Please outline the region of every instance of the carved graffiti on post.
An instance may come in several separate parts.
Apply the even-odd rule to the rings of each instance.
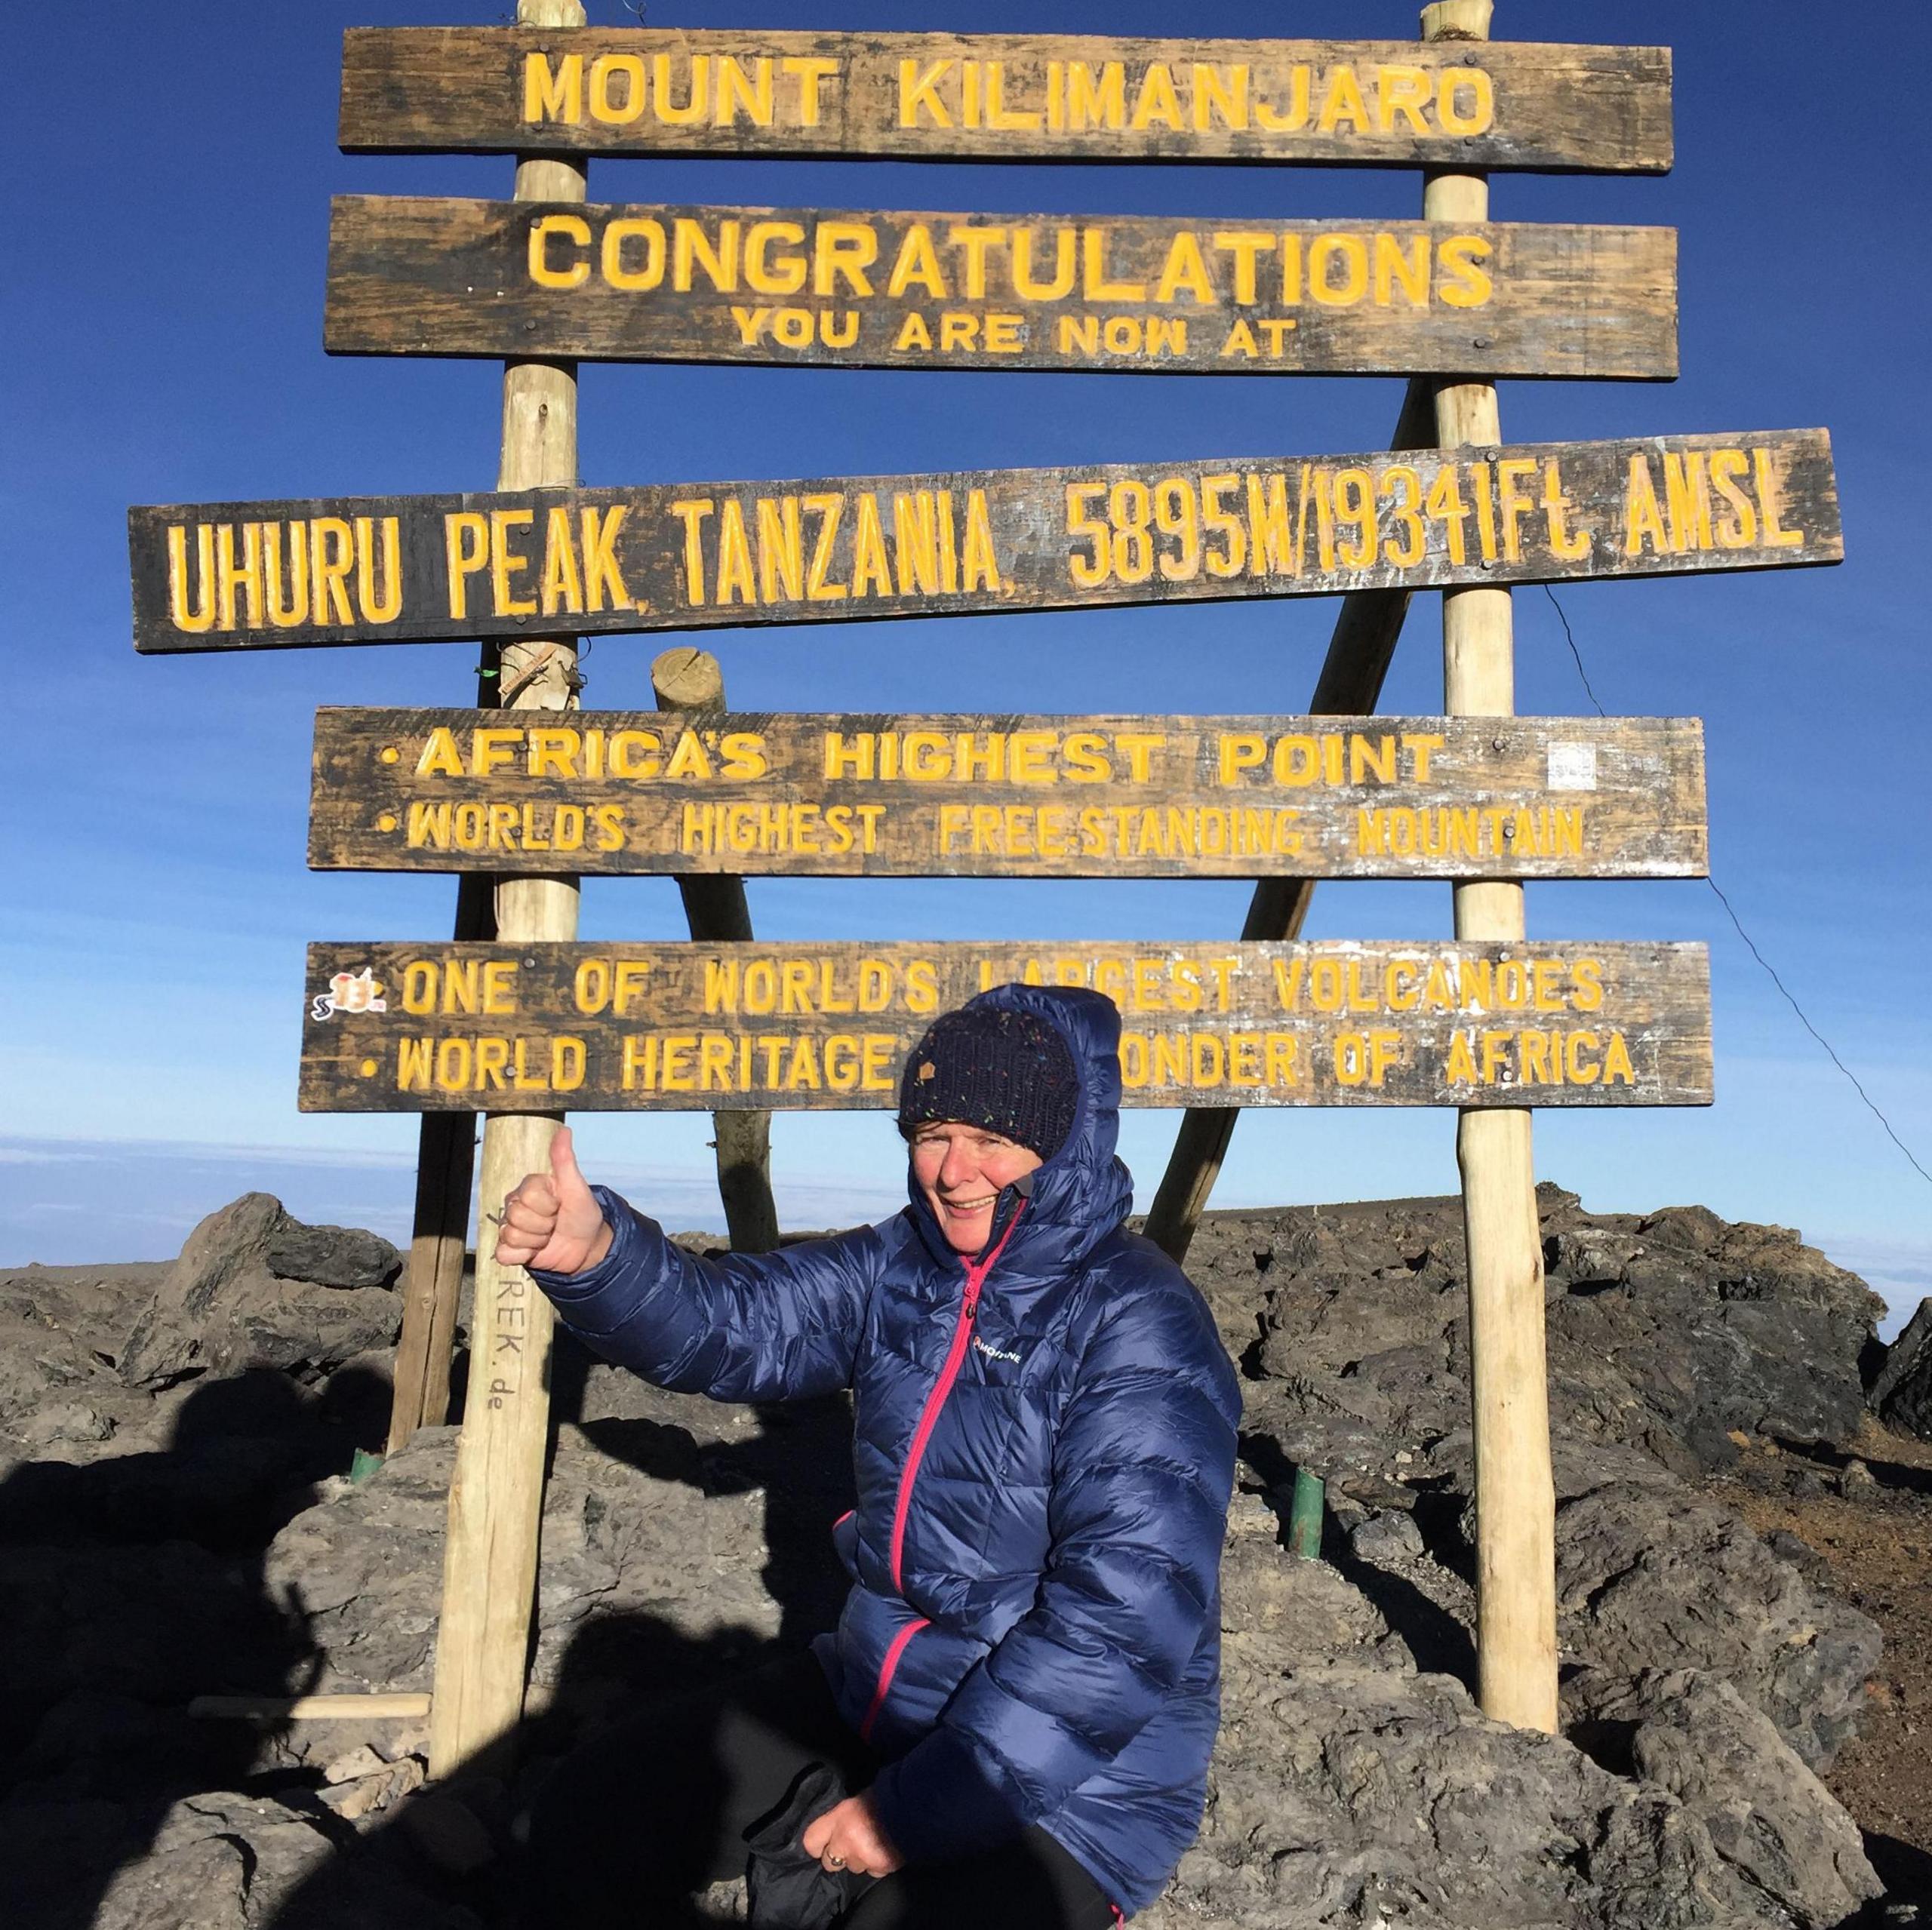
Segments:
[[[344,149],[1014,160],[1288,161],[1662,172],[1672,160],[1670,54],[1666,48],[1555,45],[1124,39],[1094,36],[891,35],[666,29],[361,28],[345,34],[340,139]]]
[[[620,489],[138,507],[129,513],[136,647],[152,651],[520,636],[565,620],[573,633],[641,632],[1502,583],[1835,563],[1844,554],[1829,439],[1821,429],[1447,451],[1224,460],[791,481],[668,484]]]
[[[987,986],[1008,982],[1094,986],[1121,1006],[1124,1103],[1134,1105],[1704,1105],[1712,1098],[1708,960],[1701,945],[1561,942],[1479,944],[1327,942],[1315,943],[747,943],[312,945],[300,1102],[309,1111],[709,1110],[732,1104],[804,1109],[888,1109],[896,1105],[900,1062],[932,1017]]]
[[[1676,239],[1671,229],[1343,222],[1248,223],[1106,215],[1003,215],[682,205],[545,205],[455,199],[339,196],[331,219],[324,345],[331,352],[1158,373],[1407,373],[1666,379],[1677,373]]]
[[[500,711],[322,709],[317,716],[309,854],[312,866],[385,870],[989,876],[1648,877],[1702,875],[1706,856],[1702,729],[1694,720],[805,715],[749,714],[672,723],[659,712],[506,715]]]

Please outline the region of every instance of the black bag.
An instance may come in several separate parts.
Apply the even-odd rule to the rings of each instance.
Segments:
[[[796,1779],[783,1808],[755,1830],[746,1833],[749,1855],[747,1867],[748,1921],[752,1930],[829,1930],[875,1879],[851,1871],[829,1872],[803,1849],[801,1839],[807,1825],[844,1799],[848,1793],[839,1770],[831,1764],[814,1763]]]

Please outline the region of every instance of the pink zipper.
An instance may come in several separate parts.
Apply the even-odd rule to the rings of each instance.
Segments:
[[[903,1542],[916,1474],[940,1413],[958,1375],[970,1341],[981,1285],[1018,1225],[1026,1207],[1024,1200],[998,1242],[978,1265],[966,1264],[964,1292],[947,1357],[923,1409],[911,1443],[899,1487],[890,1543],[890,1569],[894,1586],[902,1591]]]
[[[873,1726],[886,1700],[891,1683],[905,1649],[917,1633],[931,1625],[929,1618],[917,1618],[897,1634],[885,1654],[872,1699],[859,1731],[860,1740],[869,1743]]]

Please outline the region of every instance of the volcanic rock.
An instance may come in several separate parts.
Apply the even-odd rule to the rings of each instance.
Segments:
[[[1158,1930],[1202,1925],[1313,1930],[1398,1922],[1471,1930],[1495,1925],[1763,1927],[1767,1930],[1830,1924],[1878,1889],[1850,1820],[1743,1699],[1706,1677],[1655,1677],[1605,1704],[1640,1735],[1657,1776],[1612,1774],[1569,1741],[1485,1720],[1458,1681],[1416,1670],[1374,1609],[1326,1563],[1294,1560],[1258,1536],[1235,1533],[1229,1541],[1223,1723],[1202,1831],[1164,1897],[1137,1921]],[[1686,1754],[1709,1744],[1711,1773],[1700,1778]]]
[[[1553,1425],[1561,1434],[1632,1446],[1687,1477],[1727,1466],[1736,1456],[1733,1432],[1844,1444],[1856,1435],[1866,1401],[1859,1366],[1883,1304],[1860,1283],[1783,1228],[1725,1222],[1703,1208],[1672,1208],[1650,1215],[1583,1214],[1575,1194],[1540,1188]],[[1277,1394],[1285,1452],[1367,1500],[1385,1499],[1395,1451],[1427,1449],[1467,1421],[1466,1297],[1460,1200],[1444,1197],[1208,1218],[1190,1254],[1190,1271],[1215,1307],[1229,1343]]]
[[[149,1384],[202,1369],[223,1373],[252,1366],[327,1368],[394,1340],[400,1319],[400,1298],[383,1285],[400,1268],[400,1254],[379,1236],[358,1231],[306,1226],[293,1219],[272,1196],[251,1192],[206,1218],[195,1228],[118,1350],[120,1375],[131,1384]]]
[[[1778,1229],[1730,1225],[1701,1208],[1589,1215],[1572,1195],[1543,1188],[1568,1740],[1487,1720],[1475,1707],[1466,1322],[1460,1207],[1453,1200],[1210,1216],[1189,1268],[1249,1378],[1223,1576],[1224,1715],[1201,1839],[1142,1922],[1157,1930],[1798,1930],[1853,1915],[1876,1892],[1855,1828],[1807,1768],[1850,1735],[1877,1654],[1873,1626],[1826,1591],[1816,1557],[1788,1536],[1762,1541],[1686,1482],[1752,1456],[1841,1477],[1859,1419],[1874,1301],[1851,1277]],[[425,1429],[365,1480],[346,1478],[385,1415],[395,1254],[383,1242],[339,1229],[306,1228],[253,1194],[206,1220],[164,1269],[31,1269],[0,1277],[0,1920],[111,1930],[448,1930],[500,1919],[506,1829],[543,1761],[626,1712],[830,1625],[846,1582],[828,1530],[850,1501],[849,1416],[842,1400],[753,1409],[664,1393],[561,1342],[552,1375],[558,1426],[540,1546],[537,1627],[524,1781],[478,1800],[475,1788],[413,1788],[422,1773],[420,1723],[297,1725],[195,1721],[191,1696],[430,1688],[455,1429]],[[1297,1560],[1281,1544],[1298,1467],[1329,1481],[1324,1560]],[[432,1856],[440,1805],[467,1814],[475,1855]],[[32,1909],[14,1907],[8,1863],[60,1876]],[[1834,1443],[1835,1457],[1763,1458],[1770,1442]]]
[[[1881,1418],[1895,1426],[1932,1440],[1932,1298],[1925,1298],[1889,1348],[1870,1395],[1870,1405]]]
[[[1702,1822],[1718,1855],[1749,1885],[1784,1903],[1798,1922],[1826,1930],[1881,1894],[1855,1824],[1767,1722],[1727,1681],[1696,1669],[1644,1671],[1634,1680],[1619,1680],[1588,1670],[1565,1686],[1569,1733],[1600,1759],[1673,1795]]]
[[[109,1357],[126,1326],[128,1308],[152,1294],[167,1270],[163,1266],[146,1263],[102,1267],[31,1266],[0,1274],[0,1427],[17,1434],[20,1423],[49,1400],[97,1405],[105,1391],[122,1392]]]

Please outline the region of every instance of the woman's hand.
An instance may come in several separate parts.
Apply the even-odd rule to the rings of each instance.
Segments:
[[[575,1161],[571,1129],[558,1126],[550,1144],[549,1174],[530,1174],[507,1196],[499,1230],[494,1256],[500,1265],[535,1268],[561,1274],[575,1274],[595,1265],[609,1252],[612,1231]]]
[[[862,1794],[844,1799],[808,1824],[801,1838],[801,1848],[829,1870],[844,1870],[875,1877],[889,1875],[901,1867],[902,1859],[879,1828],[869,1795]]]

